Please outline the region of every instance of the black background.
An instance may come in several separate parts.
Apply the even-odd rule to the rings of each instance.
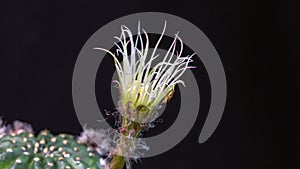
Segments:
[[[75,62],[81,48],[89,37],[96,31],[107,23],[122,16],[138,12],[152,11],[170,13],[188,20],[200,28],[208,37],[214,45],[220,56],[226,72],[228,87],[228,96],[224,115],[216,131],[210,139],[202,145],[197,142],[206,114],[200,114],[195,125],[186,138],[173,149],[159,156],[143,159],[141,164],[135,164],[134,168],[148,169],[153,168],[161,169],[165,168],[176,169],[188,168],[195,169],[241,169],[290,168],[293,164],[283,159],[299,159],[299,145],[289,147],[294,141],[298,139],[299,131],[294,133],[285,127],[297,127],[289,120],[294,118],[292,112],[299,113],[299,72],[300,24],[297,11],[300,6],[299,2],[259,1],[237,1],[232,0],[226,1],[217,0],[207,1],[154,1],[81,1],[38,1],[34,2],[24,1],[13,1],[6,3],[1,2],[1,11],[0,90],[0,114],[6,121],[11,122],[17,119],[30,122],[36,131],[49,128],[53,133],[65,132],[75,134],[79,134],[82,130],[74,111],[72,100],[72,75]],[[162,128],[174,120],[174,115],[165,115],[164,119],[165,123],[161,124]],[[298,105],[297,109],[289,109],[294,103]],[[98,102],[100,97],[107,97],[97,94]],[[288,140],[288,145],[282,142]],[[291,70],[288,74],[285,70]],[[292,154],[297,151],[297,155]]]

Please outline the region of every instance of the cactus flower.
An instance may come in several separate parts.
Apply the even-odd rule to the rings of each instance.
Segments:
[[[189,63],[193,61],[191,57],[195,54],[183,57],[181,56],[183,49],[183,43],[177,33],[171,45],[164,56],[160,56],[160,54],[156,52],[166,30],[166,21],[160,37],[156,43],[152,53],[149,52],[149,39],[146,31],[142,29],[143,34],[141,32],[140,24],[138,24],[138,32],[135,39],[130,29],[123,25],[121,27],[121,37],[114,37],[119,41],[115,45],[117,49],[115,54],[106,49],[100,48],[93,48],[96,49],[102,50],[108,53],[114,58],[115,66],[118,77],[118,81],[120,92],[120,97],[121,105],[125,108],[131,108],[131,113],[127,112],[121,112],[123,116],[128,118],[133,121],[145,123],[151,121],[154,114],[155,107],[171,98],[174,91],[174,86],[179,83],[184,84],[184,83],[180,78],[187,69],[190,68]],[[153,65],[153,61],[159,57],[163,57],[163,61]],[[177,43],[179,43],[179,50],[175,49],[178,47]],[[122,59],[117,59],[120,54]],[[142,34],[144,35],[145,42],[144,42]]]
[[[137,34],[134,38],[131,30],[127,27],[123,25],[121,27],[121,37],[114,37],[118,42],[114,43],[117,49],[114,53],[106,49],[97,47],[96,50],[101,50],[108,53],[113,57],[116,70],[118,77],[117,83],[119,87],[120,98],[118,110],[121,116],[120,128],[119,130],[121,134],[118,145],[116,147],[115,154],[110,163],[109,169],[122,169],[125,163],[130,167],[130,159],[125,155],[135,153],[127,151],[136,151],[137,144],[141,146],[141,143],[135,143],[129,139],[138,137],[140,132],[157,117],[157,112],[156,111],[160,104],[164,103],[171,99],[176,84],[185,84],[180,78],[187,69],[192,68],[189,64],[193,61],[192,58],[194,54],[186,56],[181,56],[183,52],[183,43],[177,32],[169,48],[165,54],[161,56],[157,51],[166,30],[166,21],[163,30],[151,53],[149,49],[149,39],[147,33],[143,28],[142,31],[139,22]],[[156,64],[155,64],[156,59],[163,59]]]

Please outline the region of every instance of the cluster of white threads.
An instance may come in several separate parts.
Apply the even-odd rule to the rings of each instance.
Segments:
[[[24,132],[28,132],[32,133],[33,131],[33,130],[30,124],[23,122],[17,120],[13,122],[13,125],[5,125],[2,119],[0,117],[0,135],[2,135],[2,136],[6,134],[19,134]]]
[[[32,126],[30,124],[16,120],[16,121],[13,122],[13,129],[15,133],[15,134],[19,134],[26,131],[27,132],[28,132],[32,133],[33,131]]]
[[[130,169],[132,165],[131,165],[133,161],[136,162],[145,155],[145,154],[149,149],[149,145],[148,147],[144,139],[138,138],[133,138],[131,135],[125,136],[120,133],[116,132],[113,141],[116,145],[118,145],[111,153],[110,155],[116,155],[123,156],[126,162],[126,165],[127,169]],[[121,140],[122,138],[122,142]]]
[[[194,54],[189,56],[183,57],[181,56],[183,49],[183,43],[177,33],[172,43],[167,52],[163,57],[163,61],[155,65],[151,63],[160,56],[155,53],[164,35],[166,28],[166,21],[162,33],[151,54],[148,53],[149,47],[149,39],[146,31],[142,29],[146,42],[143,41],[143,38],[141,33],[140,24],[138,24],[138,33],[135,41],[132,33],[129,28],[123,25],[121,27],[121,37],[115,37],[119,43],[114,43],[117,49],[115,54],[106,49],[100,48],[93,48],[96,49],[102,50],[108,53],[114,58],[116,70],[118,76],[122,103],[125,105],[129,103],[133,104],[136,108],[141,105],[145,106],[149,109],[152,109],[164,100],[168,93],[174,89],[175,84],[180,83],[184,85],[184,82],[180,78],[187,69],[190,68],[189,63],[193,61],[192,58]],[[123,62],[118,59],[119,54],[121,54]],[[179,41],[179,49],[177,52],[176,47]]]
[[[98,129],[96,130],[91,128],[89,129],[85,126],[84,125],[84,130],[78,138],[77,140],[81,143],[85,143],[87,145],[88,149],[88,151],[94,150],[98,152],[98,154],[102,156],[105,155],[106,155],[111,151],[112,147],[112,140],[109,135],[108,131],[103,129]]]
[[[119,155],[127,156],[130,157],[135,160],[141,158],[144,154],[145,152],[149,150],[149,147],[144,140],[145,139],[137,138],[131,138],[133,137],[129,135],[127,136],[122,135],[121,133],[116,133],[115,137],[114,137],[113,141],[115,144],[119,144],[121,136],[125,136],[123,137],[121,138],[123,139],[121,147],[119,147],[120,150]]]

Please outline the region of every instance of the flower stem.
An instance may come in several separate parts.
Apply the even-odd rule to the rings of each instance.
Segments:
[[[116,148],[116,150],[121,152],[126,153],[126,150],[129,148],[124,148],[124,144],[126,146],[132,146],[130,145],[134,142],[129,138],[137,138],[143,128],[141,127],[140,123],[139,123],[132,121],[129,120],[123,116],[122,119],[122,124],[120,130],[121,133],[120,140]],[[112,159],[111,163],[110,164],[109,169],[123,169],[124,166],[126,162],[125,157],[118,155],[118,153],[116,153]]]
[[[110,164],[110,168],[108,169],[123,169],[123,168],[125,164],[125,160],[123,156],[121,156],[115,155],[112,160]]]

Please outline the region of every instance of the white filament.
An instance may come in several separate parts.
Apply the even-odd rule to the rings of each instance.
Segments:
[[[129,101],[148,106],[153,108],[161,102],[175,85],[176,84],[180,83],[184,85],[184,82],[179,78],[182,76],[186,69],[190,68],[189,65],[193,60],[191,59],[194,55],[182,57],[181,56],[183,49],[183,43],[177,32],[173,41],[167,52],[163,57],[163,61],[153,66],[153,61],[160,56],[156,51],[163,37],[166,30],[166,21],[163,30],[157,42],[151,55],[148,56],[149,44],[149,39],[146,31],[142,29],[145,40],[147,41],[144,44],[141,32],[140,23],[138,23],[138,31],[136,39],[134,40],[133,35],[129,28],[123,25],[121,27],[121,37],[115,37],[121,45],[115,44],[117,48],[116,55],[106,49],[100,48],[94,48],[108,53],[115,59],[115,65],[119,80],[121,96],[121,101],[125,104]],[[123,59],[122,65],[117,57],[120,53]],[[176,49],[176,44],[179,40],[180,46],[179,53]],[[147,56],[150,57],[148,62],[146,60]],[[130,44],[130,48],[128,48],[128,44]]]

